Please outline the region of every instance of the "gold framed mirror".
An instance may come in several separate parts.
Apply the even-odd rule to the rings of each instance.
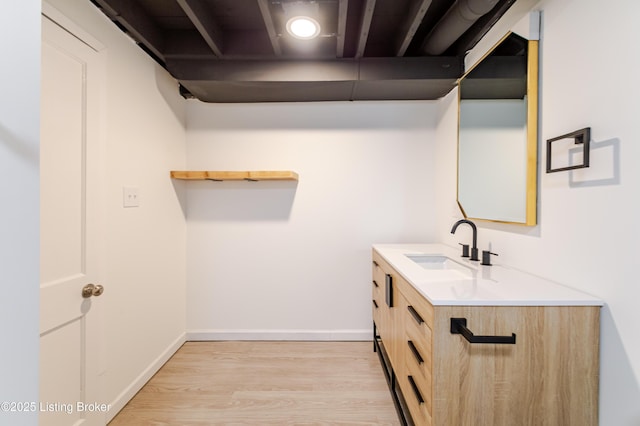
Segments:
[[[532,226],[537,224],[538,71],[538,41],[526,39],[510,31],[481,59],[461,77],[458,83],[458,170],[457,201],[465,217],[469,219],[477,219]]]

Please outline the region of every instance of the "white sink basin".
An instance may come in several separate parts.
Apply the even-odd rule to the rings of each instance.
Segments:
[[[439,275],[444,275],[439,278],[449,279],[469,279],[472,275],[472,269],[467,266],[444,255],[438,254],[406,254],[405,256],[424,269],[432,271],[444,271]]]
[[[443,255],[434,254],[434,255],[417,254],[415,255],[405,255],[414,262],[418,264],[422,267],[426,269],[449,269],[459,267],[464,267],[448,257]]]

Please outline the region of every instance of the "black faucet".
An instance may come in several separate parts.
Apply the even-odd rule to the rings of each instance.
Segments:
[[[451,233],[454,234],[456,230],[459,225],[465,223],[471,226],[473,232],[473,236],[470,260],[475,261],[479,261],[478,255],[477,240],[477,229],[475,224],[469,220],[465,219],[461,219],[454,224],[451,230]],[[464,254],[464,252],[462,257],[466,257]]]

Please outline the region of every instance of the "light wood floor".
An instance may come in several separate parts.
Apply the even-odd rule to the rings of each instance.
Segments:
[[[377,356],[368,342],[187,342],[161,369],[112,421],[111,425],[398,425],[399,421]]]

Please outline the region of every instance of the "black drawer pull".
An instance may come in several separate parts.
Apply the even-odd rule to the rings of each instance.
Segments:
[[[377,288],[379,287],[378,283],[374,280],[372,281],[374,286]]]
[[[453,334],[461,334],[468,342],[473,343],[496,344],[516,344],[516,334],[514,333],[510,336],[475,336],[466,326],[467,322],[466,318],[451,318],[450,332]]]
[[[424,401],[420,392],[412,376],[409,375],[408,378],[417,400],[418,400],[419,404],[423,404],[425,402]]]
[[[378,267],[379,266],[377,262],[374,260],[372,262],[375,267]]]
[[[376,309],[378,309],[378,305],[376,301],[377,300],[372,300],[373,304]]]
[[[393,279],[391,275],[386,273],[385,278],[385,296],[386,302],[388,306],[390,308],[394,306],[393,302]]]
[[[408,310],[419,325],[423,323],[424,323],[424,321],[420,315],[418,313],[413,307],[414,306],[409,305],[407,308]]]
[[[421,364],[424,362],[418,350],[415,346],[412,341],[407,341],[408,345],[414,356],[419,364]]]

